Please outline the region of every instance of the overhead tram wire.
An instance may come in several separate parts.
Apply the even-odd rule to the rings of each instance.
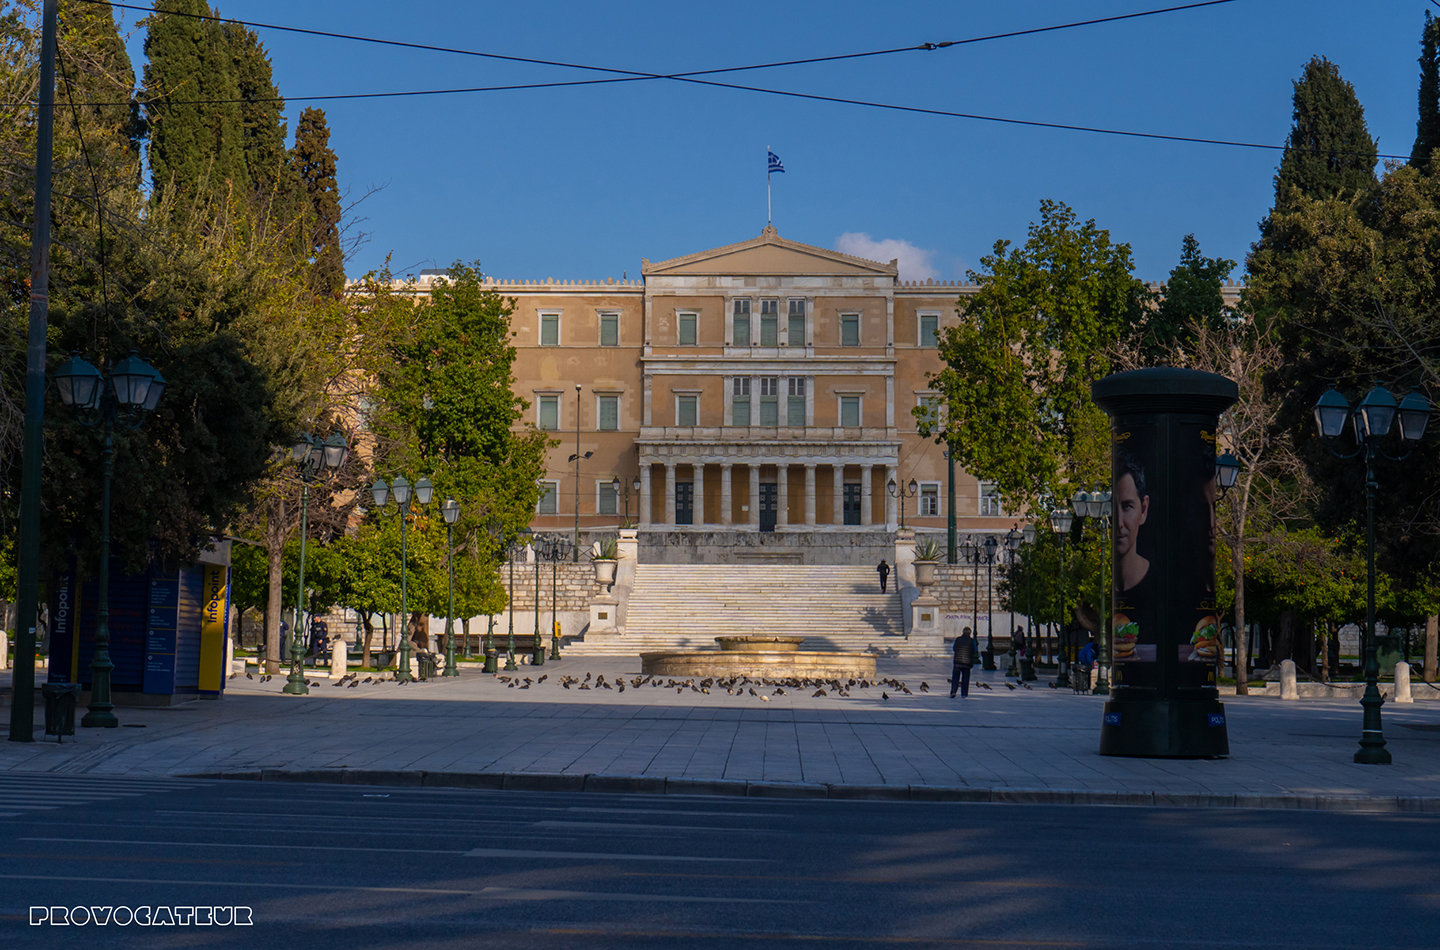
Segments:
[[[335,101],[558,88],[657,80],[670,80],[727,89],[908,113],[1039,128],[1175,142],[1272,151],[1285,151],[1286,145],[1137,131],[968,113],[723,82],[700,77],[721,74],[918,51],[924,51],[1087,26],[1231,3],[1237,0],[1204,0],[1189,4],[938,43],[745,66],[717,68],[670,74],[645,72],[439,46],[187,13],[167,14],[300,34],[419,50],[608,73],[611,78],[404,91],[278,97],[266,99],[167,100],[173,104],[211,105],[268,101]],[[152,8],[106,0],[78,0],[82,2],[151,13]],[[1404,160],[1409,156],[1386,154],[1378,158]]]
[[[926,42],[917,45],[732,67],[724,67],[670,74],[655,73],[457,48],[235,19],[220,16],[167,11],[164,15],[235,24],[247,27],[423,51],[485,58],[511,62],[603,72],[636,80],[672,80],[690,77],[804,65],[911,52],[930,51],[977,43],[1072,29],[1232,3],[1238,0],[1199,0],[1191,3],[1163,8],[940,42]],[[151,7],[108,0],[77,0],[81,2],[152,14],[157,12]]]

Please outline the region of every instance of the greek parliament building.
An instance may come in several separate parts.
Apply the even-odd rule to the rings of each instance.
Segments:
[[[490,286],[514,302],[515,385],[534,423],[559,441],[550,450],[533,530],[569,534],[578,525],[582,539],[611,533],[626,520],[637,522],[643,562],[752,562],[855,563],[894,555],[894,532],[903,517],[906,527],[944,532],[947,516],[947,464],[943,448],[918,433],[913,408],[934,397],[925,377],[940,368],[936,331],[956,320],[956,301],[974,288],[957,283],[901,282],[896,261],[880,263],[785,239],[768,225],[757,238],[660,262],[642,261],[640,281],[491,281]],[[1015,523],[990,486],[956,470],[955,509],[959,531],[1006,531]],[[434,275],[425,273],[416,289],[423,293]]]
[[[611,533],[626,520],[637,522],[644,561],[853,563],[892,555],[902,507],[905,526],[943,531],[946,523],[946,461],[942,447],[919,435],[912,409],[932,396],[925,375],[939,368],[936,331],[952,321],[963,284],[901,283],[896,262],[879,263],[785,239],[768,225],[757,238],[660,262],[642,261],[640,281],[491,281],[495,290],[514,301],[515,384],[533,423],[559,441],[550,450],[533,530],[569,534],[578,523],[582,539]],[[1007,530],[1014,522],[987,485],[957,471],[954,502],[960,531]],[[433,275],[424,274],[417,289],[423,292]]]

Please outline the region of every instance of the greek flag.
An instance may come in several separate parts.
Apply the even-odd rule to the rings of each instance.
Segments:
[[[781,160],[774,152],[767,150],[768,161],[767,174],[780,173],[784,173],[785,169]]]

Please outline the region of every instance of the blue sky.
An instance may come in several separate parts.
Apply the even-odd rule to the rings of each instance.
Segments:
[[[787,172],[773,177],[774,223],[784,237],[872,257],[902,257],[902,276],[959,279],[1001,238],[1022,242],[1043,198],[1059,199],[1133,247],[1137,276],[1157,281],[1175,265],[1184,234],[1195,233],[1205,254],[1242,261],[1271,200],[1278,151],[1166,142],[892,111],[657,80],[549,89],[310,103],[305,97],[591,79],[581,70],[418,51],[258,29],[292,120],[309,103],[325,108],[348,200],[352,227],[367,234],[346,268],[352,278],[390,259],[397,274],[473,260],[489,275],[509,279],[638,277],[642,257],[655,261],[754,237],[766,223],[765,148],[780,154]],[[716,79],[790,91],[1027,120],[1280,145],[1290,127],[1292,83],[1312,54],[1328,56],[1355,87],[1382,154],[1408,155],[1415,131],[1419,38],[1426,9],[1440,16],[1440,5],[1419,0],[1239,0],[1218,6],[955,47],[731,74]],[[734,0],[726,3],[548,0],[501,4],[439,0],[417,5],[375,0],[219,0],[219,13],[245,20],[661,74],[943,42],[1164,7],[1159,0],[866,1]]]

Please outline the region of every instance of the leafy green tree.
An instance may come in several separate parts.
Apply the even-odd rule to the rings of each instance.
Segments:
[[[455,529],[457,558],[493,565],[497,546],[529,522],[539,495],[538,481],[543,472],[544,435],[522,421],[525,404],[513,391],[513,350],[509,320],[514,304],[486,286],[477,267],[457,264],[431,286],[428,302],[412,303],[414,287],[395,288],[387,275],[376,275],[364,284],[366,372],[376,381],[370,422],[375,440],[375,469],[382,474],[398,471],[427,474],[435,485],[436,503],[450,496],[462,505]],[[430,517],[411,536],[412,550],[441,552],[439,557],[422,556],[414,570],[411,603],[417,611],[444,611],[448,581],[444,561],[445,531],[439,517]],[[457,569],[457,605],[494,603],[497,584],[492,570]]]
[[[1429,174],[1431,154],[1440,140],[1440,23],[1427,10],[1423,29],[1419,61],[1420,71],[1417,131],[1409,162],[1424,174]]]
[[[243,160],[247,170],[248,195],[273,219],[294,226],[296,217],[303,215],[298,175],[286,147],[286,124],[283,117],[284,101],[274,83],[269,58],[257,35],[242,24],[226,23],[222,28],[229,48],[241,103],[239,111]]]
[[[1316,56],[1307,63],[1301,78],[1294,83],[1293,124],[1276,177],[1276,210],[1284,210],[1293,197],[1328,198],[1359,193],[1374,183],[1378,148],[1366,125],[1363,109],[1351,84],[1342,77],[1337,66],[1323,57]]]
[[[942,399],[955,458],[972,476],[996,482],[1009,509],[1036,508],[1044,498],[1069,498],[1069,487],[1099,479],[1109,468],[1108,421],[1090,399],[1089,384],[1111,372],[1109,350],[1118,340],[1132,338],[1140,325],[1146,289],[1133,275],[1129,245],[1112,243],[1109,233],[1090,220],[1082,223],[1063,203],[1046,200],[1025,244],[1017,249],[1002,239],[982,261],[985,270],[967,275],[979,290],[957,304],[962,320],[942,333],[939,352],[945,368],[928,378]]]
[[[1158,300],[1146,319],[1139,350],[1144,365],[1154,365],[1172,361],[1178,349],[1181,353],[1193,345],[1197,331],[1202,328],[1217,332],[1223,330],[1230,316],[1229,308],[1223,299],[1222,288],[1237,263],[1225,259],[1204,257],[1194,234],[1187,234],[1183,240],[1180,261],[1172,271]]]
[[[309,220],[307,251],[311,264],[310,287],[317,296],[340,296],[344,289],[344,260],[340,242],[341,211],[337,178],[336,156],[329,146],[329,131],[324,110],[308,107],[300,114],[291,161],[304,191]]]
[[[154,12],[142,21],[147,28],[142,99],[149,138],[149,159],[155,196],[173,195],[182,204],[199,193],[230,188],[248,188],[238,84],[231,47],[218,21],[197,18],[215,15],[206,0],[157,0]]]

